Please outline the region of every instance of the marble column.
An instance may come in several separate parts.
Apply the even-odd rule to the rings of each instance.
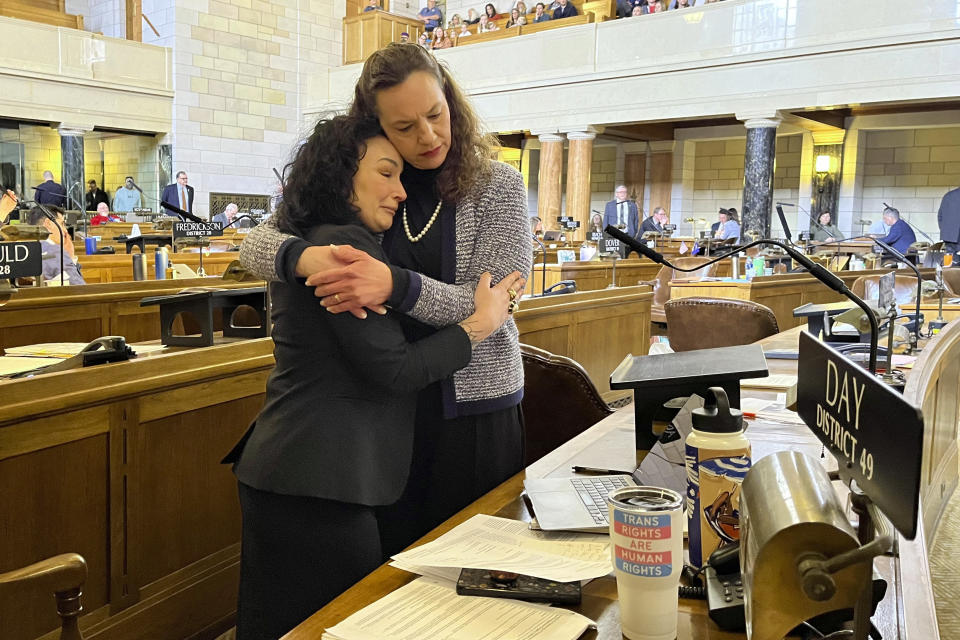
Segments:
[[[746,134],[746,145],[744,165],[744,185],[741,220],[742,238],[747,239],[750,231],[756,232],[760,238],[770,238],[773,204],[773,188],[776,136],[777,128],[781,121],[779,117],[770,118],[751,118],[745,120]]]
[[[83,135],[93,129],[62,124],[58,128],[61,144],[62,167],[60,181],[67,193],[67,199],[63,209],[72,210],[83,210],[85,193],[85,164]]]
[[[561,215],[561,188],[564,138],[560,135],[554,134],[539,134],[540,148],[538,183],[538,203],[537,207],[538,215],[542,220],[544,229],[557,229],[557,223],[556,218]]]
[[[567,176],[566,209],[565,215],[580,222],[580,228],[572,234],[567,234],[568,240],[583,240],[588,227],[590,218],[592,155],[594,141],[596,134],[590,131],[577,131],[566,133],[569,141]]]
[[[151,194],[152,198],[145,200],[144,206],[150,206],[154,202],[158,202],[163,189],[165,186],[174,182],[173,166],[172,161],[172,144],[166,143],[162,143],[157,146],[158,153],[157,172],[157,193]]]

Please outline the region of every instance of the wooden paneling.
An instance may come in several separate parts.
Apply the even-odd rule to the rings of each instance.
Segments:
[[[242,288],[264,285],[259,281],[241,283],[210,278],[204,279],[149,281],[66,287],[53,287],[22,289],[0,311],[0,346],[5,348],[46,342],[87,341],[106,335],[122,335],[130,342],[154,340],[160,337],[159,306],[140,307],[139,302],[143,297],[173,294],[186,287],[213,286],[224,288]]]
[[[114,255],[78,255],[82,275],[87,284],[133,281],[133,267],[131,254],[116,254]],[[208,276],[223,274],[229,264],[238,258],[238,252],[219,252],[203,256],[203,268]],[[172,263],[184,264],[197,272],[200,266],[200,253],[194,252],[170,254],[168,259]],[[147,280],[154,280],[154,253],[147,251]]]
[[[0,15],[10,17],[62,27],[77,29],[83,30],[83,16],[67,14],[62,8],[56,9],[47,8],[37,5],[32,2],[19,2],[15,0],[4,0],[0,5]]]
[[[416,42],[423,30],[423,23],[414,18],[392,14],[385,11],[375,11],[351,15],[349,11],[343,21],[343,47],[344,65],[363,61],[374,52],[391,42],[398,42],[400,33],[405,31],[409,34],[410,42]]]
[[[646,354],[649,350],[651,290],[647,287],[629,287],[620,289],[584,292],[553,297],[524,300],[515,315],[521,342],[572,358],[582,365],[604,398],[609,401],[630,394],[620,391],[612,391],[609,386],[609,375],[628,353],[636,355]]]
[[[219,463],[247,428],[262,404],[264,384],[273,363],[271,339],[264,338],[194,350],[176,350],[142,359],[0,383],[0,393],[10,400],[0,407],[0,537],[0,572],[67,551],[79,552],[86,558],[90,573],[83,597],[86,614],[80,621],[87,640],[214,637],[231,625],[237,594],[240,519],[235,480],[229,467]],[[58,626],[50,594],[28,590],[0,603],[3,640],[33,640]],[[156,407],[158,397],[168,404],[164,411]]]
[[[632,153],[627,153],[624,158],[624,184],[626,187],[630,198],[636,201],[638,207],[642,210],[644,206],[644,194],[646,167],[646,154]]]
[[[669,216],[671,207],[672,181],[672,153],[653,153],[650,157],[650,200],[648,207],[650,213],[656,207],[663,207]]]
[[[574,280],[577,285],[577,291],[593,291],[607,288],[613,282],[614,270],[609,261],[591,261],[585,262],[575,261],[555,265],[547,264],[546,269],[546,288],[562,280]],[[631,287],[642,281],[653,281],[661,266],[646,259],[617,260],[616,273],[616,284],[620,287]],[[543,279],[543,265],[535,265],[527,282],[525,293],[540,293]]]

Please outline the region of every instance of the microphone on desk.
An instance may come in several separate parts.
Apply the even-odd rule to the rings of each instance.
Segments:
[[[534,233],[532,233],[533,240],[537,242],[541,248],[542,260],[542,272],[541,293],[541,297],[545,295],[546,264],[547,256],[546,247],[539,237]],[[533,290],[531,286],[531,291]]]
[[[243,219],[248,219],[252,221],[254,227],[259,224],[257,220],[251,216],[247,214],[241,214],[234,218],[234,220],[228,224],[223,226],[222,228],[225,229],[233,226]]]
[[[921,325],[920,304],[923,280],[920,271],[913,263],[908,260],[904,254],[885,242],[868,235],[862,235],[844,238],[836,241],[841,242],[865,239],[870,240],[881,247],[899,262],[906,265],[915,275],[917,279],[917,288],[915,314],[914,329],[911,345],[911,351],[916,351],[919,339]],[[823,243],[816,246],[829,248],[829,245],[835,243]]]
[[[647,247],[642,243],[624,233],[612,225],[608,225],[605,230],[609,234],[655,262],[681,272],[693,272],[754,246],[771,245],[780,247],[794,260],[804,266],[811,275],[831,289],[848,298],[866,313],[871,329],[871,338],[869,360],[869,371],[876,374],[876,364],[879,329],[877,319],[871,308],[860,297],[855,295],[838,276],[813,261],[790,245],[776,240],[764,239],[754,241],[735,250],[716,257],[703,264],[690,268],[677,267],[664,258],[660,253]]]
[[[160,203],[162,207],[167,209],[179,216],[181,221],[206,222],[200,218],[161,199]]]

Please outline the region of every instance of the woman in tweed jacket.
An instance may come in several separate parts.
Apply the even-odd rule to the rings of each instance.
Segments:
[[[512,273],[529,274],[532,260],[525,187],[519,173],[505,164],[491,161],[491,142],[481,131],[475,114],[447,71],[420,47],[394,43],[368,57],[356,88],[351,114],[377,118],[386,135],[406,161],[401,179],[408,197],[382,241],[391,267],[349,247],[315,247],[300,238],[283,234],[268,223],[253,230],[241,247],[240,262],[263,279],[289,281],[305,276],[328,310],[364,315],[363,307],[376,310],[385,304],[406,315],[405,331],[408,339],[417,339],[472,314],[474,289],[481,274],[489,270],[495,283]],[[516,324],[510,319],[496,332],[474,348],[469,366],[419,394],[410,477],[401,498],[380,521],[392,523],[382,537],[385,554],[398,550],[522,468],[523,431],[519,404],[524,385]]]

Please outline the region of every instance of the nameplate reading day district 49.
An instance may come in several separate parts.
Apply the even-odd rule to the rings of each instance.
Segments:
[[[855,480],[861,491],[874,502],[903,536],[911,540],[916,537],[923,439],[923,418],[920,409],[907,402],[902,395],[804,330],[799,343],[797,404],[799,416],[837,459],[842,473]]]
[[[20,242],[0,242],[0,278],[37,277],[42,271],[42,254],[40,242],[36,241],[22,241]]]
[[[173,222],[173,238],[223,236],[223,230],[219,222]]]

